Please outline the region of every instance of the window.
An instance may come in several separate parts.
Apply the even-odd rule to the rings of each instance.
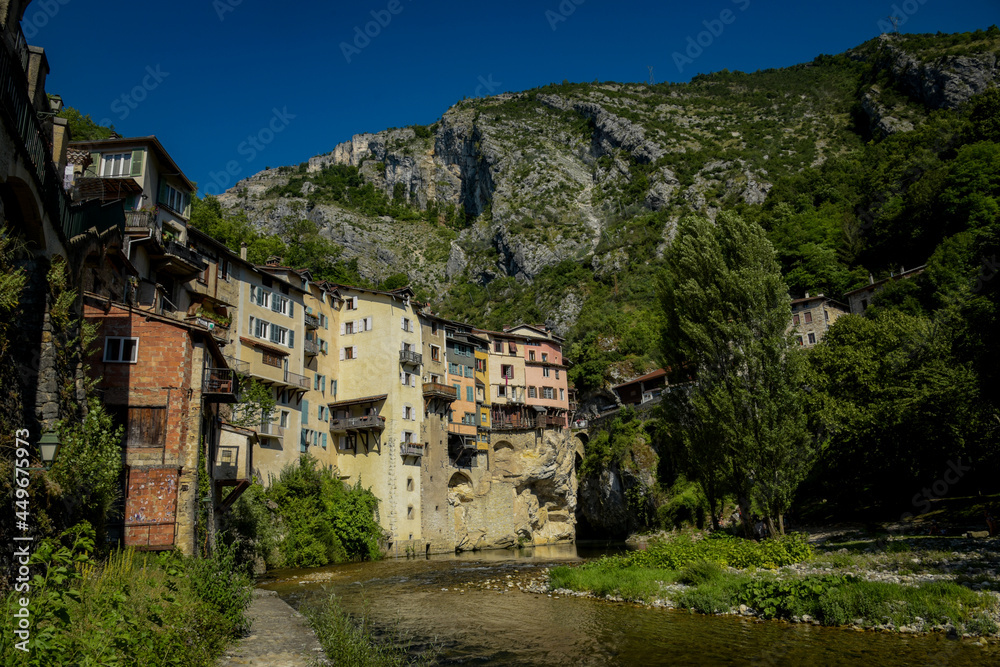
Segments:
[[[415,442],[413,437],[414,433],[405,430],[402,434],[402,441],[407,444],[414,444]]]
[[[412,331],[410,319],[405,317],[401,317],[401,326],[404,331],[410,332]]]
[[[477,358],[475,361],[476,367],[477,372],[486,372],[486,360]]]
[[[350,297],[346,299],[346,310],[356,310],[358,306],[357,297]]]
[[[529,351],[529,361],[535,361],[535,351],[531,350],[533,351]]]
[[[161,183],[160,203],[164,204],[175,212],[184,215],[186,211],[189,196],[183,193],[166,183]]]
[[[554,399],[554,391],[552,387],[543,387],[543,398],[550,400]]]
[[[559,400],[561,401],[565,401],[565,389],[560,388],[559,392],[560,396]]]
[[[824,318],[826,322],[829,322],[829,313],[828,311],[824,309],[823,314],[824,312]]]
[[[282,357],[273,353],[266,351],[262,351],[262,362],[266,365],[281,369],[283,366],[283,362]]]
[[[114,154],[106,154],[102,155],[102,160],[101,177],[122,177],[131,175],[131,161],[132,153],[130,152]]]
[[[414,484],[412,476],[407,478],[406,486],[406,490],[409,491],[413,491],[414,489]]]
[[[114,337],[107,337],[105,340],[104,361],[111,363],[136,363],[137,357],[138,338]]]
[[[517,354],[517,348],[516,343],[512,342],[508,342],[508,350],[509,354],[513,355]]]
[[[793,325],[797,327],[800,323],[800,318],[799,314],[793,314]]]
[[[435,345],[431,345],[430,348],[431,355],[431,360],[436,362],[440,360],[440,347]]]
[[[503,378],[512,379],[513,377],[513,365],[501,365],[501,375]]]
[[[803,337],[801,336],[797,336],[797,343],[799,346],[803,345]]]
[[[499,341],[498,341],[494,343],[494,352],[497,353],[502,353],[503,351],[503,343]]]
[[[812,323],[812,312],[807,310],[804,314],[804,320],[806,324]]]
[[[413,408],[408,405],[403,405],[403,420],[411,420],[415,419],[414,414]]]
[[[557,381],[560,377],[559,375],[559,371],[557,368],[555,371],[555,379],[557,379]]]
[[[506,397],[507,395],[507,386],[505,385],[497,385],[497,396],[500,397]]]
[[[220,271],[220,275],[222,279],[228,282],[231,280],[231,265],[229,260],[223,259],[220,265],[221,269]]]
[[[435,336],[438,335],[438,323],[436,322],[432,322],[431,325],[431,334]]]
[[[862,299],[861,304],[862,311],[868,307],[868,300],[866,299]]]
[[[327,413],[326,415],[327,408],[323,405],[319,405],[317,408],[317,417],[319,421],[326,421]]]
[[[321,313],[319,316],[319,320],[320,324],[324,329],[328,329],[328,320],[326,316],[326,315]]]
[[[338,445],[338,449],[345,450],[351,448],[348,440],[348,436],[339,436]]]
[[[408,372],[401,372],[400,376],[401,380],[401,384],[405,386],[415,386],[415,376]]]
[[[411,519],[411,521],[414,517],[414,510],[413,505],[408,505],[407,510],[407,519]]]
[[[546,353],[542,353],[542,360],[543,362],[547,362],[548,360],[548,354]]]
[[[473,376],[473,368],[470,366],[464,366],[464,374],[466,378],[472,378]]]
[[[543,368],[543,376],[547,378],[548,377],[550,377],[550,370],[547,366],[546,368]]]
[[[348,360],[357,358],[356,353],[356,346],[349,346],[341,349],[341,360]]]
[[[460,377],[462,376],[461,367],[455,363],[449,362],[449,373]]]
[[[466,399],[469,403],[474,401],[473,391],[473,387],[467,385],[466,390]]]
[[[271,309],[275,312],[288,315],[289,311],[289,298],[275,294],[271,300]]]
[[[815,334],[813,333],[809,333],[808,336],[808,340],[810,344],[815,344],[816,342]]]
[[[481,423],[486,425],[487,421],[487,415],[485,411],[481,413]]]
[[[289,342],[289,329],[275,325],[271,325],[270,330],[270,335],[269,340],[277,344],[292,346]]]
[[[279,425],[284,428],[288,427],[289,418],[290,416],[290,412],[286,410],[281,410],[280,415],[279,421]]]
[[[528,398],[536,398],[537,396],[537,391],[535,386],[529,386],[528,389]]]

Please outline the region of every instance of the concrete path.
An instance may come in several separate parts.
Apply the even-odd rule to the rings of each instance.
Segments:
[[[305,617],[279,598],[275,591],[255,589],[249,614],[253,620],[250,634],[237,642],[229,648],[219,662],[217,667],[305,667],[318,661],[322,664],[327,664],[319,643]]]

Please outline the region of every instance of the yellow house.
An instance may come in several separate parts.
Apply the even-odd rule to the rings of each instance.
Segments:
[[[485,345],[478,345],[475,350],[475,387],[477,408],[480,416],[480,428],[488,431],[491,427],[491,407],[492,403],[490,390],[488,340]],[[481,442],[486,439],[482,437]]]
[[[331,415],[329,429],[338,449],[338,466],[345,481],[369,487],[380,500],[379,518],[383,527],[389,534],[389,553],[400,552],[407,546],[422,549],[421,512],[421,463],[425,449],[421,438],[424,415],[423,364],[421,324],[409,287],[387,292],[340,285],[334,288],[338,305],[332,326],[330,348],[338,364],[336,398],[327,402]]]
[[[491,423],[491,431],[533,429],[536,422],[535,411],[526,405],[525,360],[521,351],[528,340],[523,336],[503,332],[476,330],[475,333],[488,340],[488,353],[487,372],[489,380],[488,389],[491,402]]]
[[[300,453],[307,450],[312,443],[309,433],[309,414],[306,393],[313,388],[313,381],[304,374],[304,292],[302,280],[279,271],[275,261],[271,267],[263,266],[249,267],[241,272],[237,330],[239,344],[239,358],[250,376],[270,387],[277,403],[272,423],[262,424],[256,428],[261,443],[254,453],[255,471],[266,485],[272,476],[277,476],[285,465],[296,462]]]

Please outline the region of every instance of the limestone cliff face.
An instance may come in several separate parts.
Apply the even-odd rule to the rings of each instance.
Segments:
[[[449,503],[453,510],[456,548],[460,550],[487,548],[505,548],[523,544],[539,545],[573,541],[575,537],[575,518],[577,495],[574,463],[578,442],[567,432],[548,430],[539,438],[533,432],[512,434],[494,438],[490,471],[473,469],[455,474],[449,486]]]
[[[932,108],[955,109],[969,100],[972,96],[983,92],[1000,80],[1000,59],[995,52],[986,52],[968,56],[942,56],[924,63],[900,46],[892,35],[882,35],[879,39],[879,56],[876,64],[891,71],[894,79],[913,98]]]

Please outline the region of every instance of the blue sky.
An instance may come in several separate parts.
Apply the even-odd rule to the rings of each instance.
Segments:
[[[29,43],[46,48],[51,70],[46,89],[98,121],[111,122],[123,136],[155,134],[188,176],[208,193],[269,166],[295,164],[327,151],[356,133],[434,121],[453,103],[463,98],[521,90],[560,81],[646,81],[652,64],[656,81],[688,81],[694,74],[727,68],[748,71],[806,62],[821,53],[838,53],[878,35],[887,15],[901,16],[900,32],[954,32],[985,28],[1000,21],[998,0],[824,1],[711,0],[706,2],[634,2],[630,0],[554,0],[494,2],[395,0],[268,2],[261,0],[177,0],[168,4],[127,0],[33,0],[22,24]]]

